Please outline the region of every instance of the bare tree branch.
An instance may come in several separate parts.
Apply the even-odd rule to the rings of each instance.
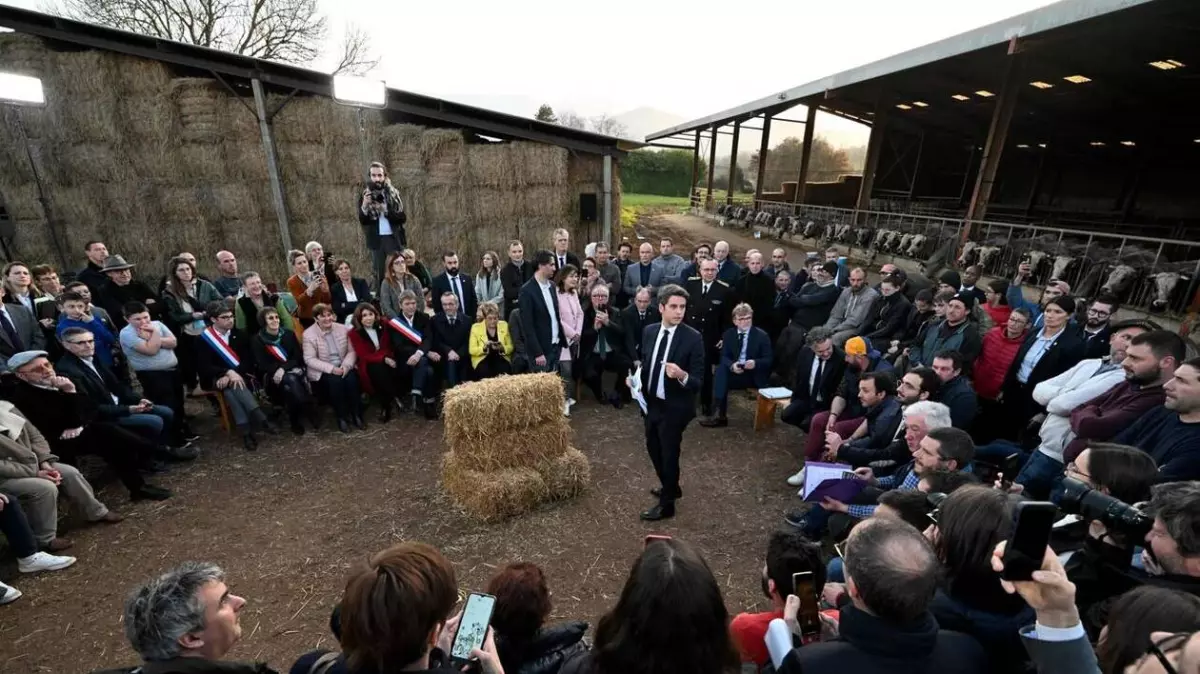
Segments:
[[[328,31],[327,18],[319,12],[318,0],[58,0],[46,0],[45,10],[71,18],[177,41],[234,52],[261,59],[304,64],[310,63],[320,56]],[[362,33],[354,62],[363,65],[371,63],[366,51],[367,37]]]
[[[587,121],[576,113],[570,110],[559,113],[557,123],[562,126],[583,130],[587,130]]]
[[[597,133],[610,136],[618,137],[627,133],[627,127],[621,122],[615,118],[606,114],[591,118],[592,129]]]
[[[332,72],[336,74],[365,75],[378,67],[380,60],[373,52],[370,45],[370,37],[359,27],[353,24],[347,24],[341,45],[339,62]]]

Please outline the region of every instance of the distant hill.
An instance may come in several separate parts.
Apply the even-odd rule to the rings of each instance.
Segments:
[[[642,140],[648,134],[686,122],[688,119],[678,115],[650,107],[641,107],[613,116],[627,128],[624,137],[631,139]]]

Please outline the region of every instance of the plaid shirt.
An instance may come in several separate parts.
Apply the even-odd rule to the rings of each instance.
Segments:
[[[880,489],[889,490],[893,489],[900,490],[915,490],[920,482],[920,477],[914,470],[910,470],[908,474],[900,484],[896,486],[896,479],[895,475],[878,478],[877,485]],[[849,505],[847,513],[851,516],[860,519],[865,519],[871,517],[878,505]]]

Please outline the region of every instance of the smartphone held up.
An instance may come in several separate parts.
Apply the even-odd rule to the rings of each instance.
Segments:
[[[450,656],[453,664],[457,667],[461,667],[472,661],[471,654],[475,649],[483,649],[496,599],[494,596],[480,593],[471,593],[467,598],[451,648]]]
[[[1053,524],[1058,518],[1058,508],[1051,502],[1023,502],[1016,505],[1014,528],[1006,546],[1002,560],[1004,568],[1002,578],[1009,581],[1026,581],[1031,580],[1033,572],[1040,569],[1049,542]]]

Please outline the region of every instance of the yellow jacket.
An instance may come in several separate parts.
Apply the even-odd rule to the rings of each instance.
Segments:
[[[487,331],[485,322],[481,321],[472,325],[469,340],[469,351],[473,367],[477,367],[487,354],[486,348],[487,342]],[[499,320],[497,324],[497,337],[503,349],[502,354],[506,360],[510,360],[514,350],[513,343],[510,336],[507,321]]]

